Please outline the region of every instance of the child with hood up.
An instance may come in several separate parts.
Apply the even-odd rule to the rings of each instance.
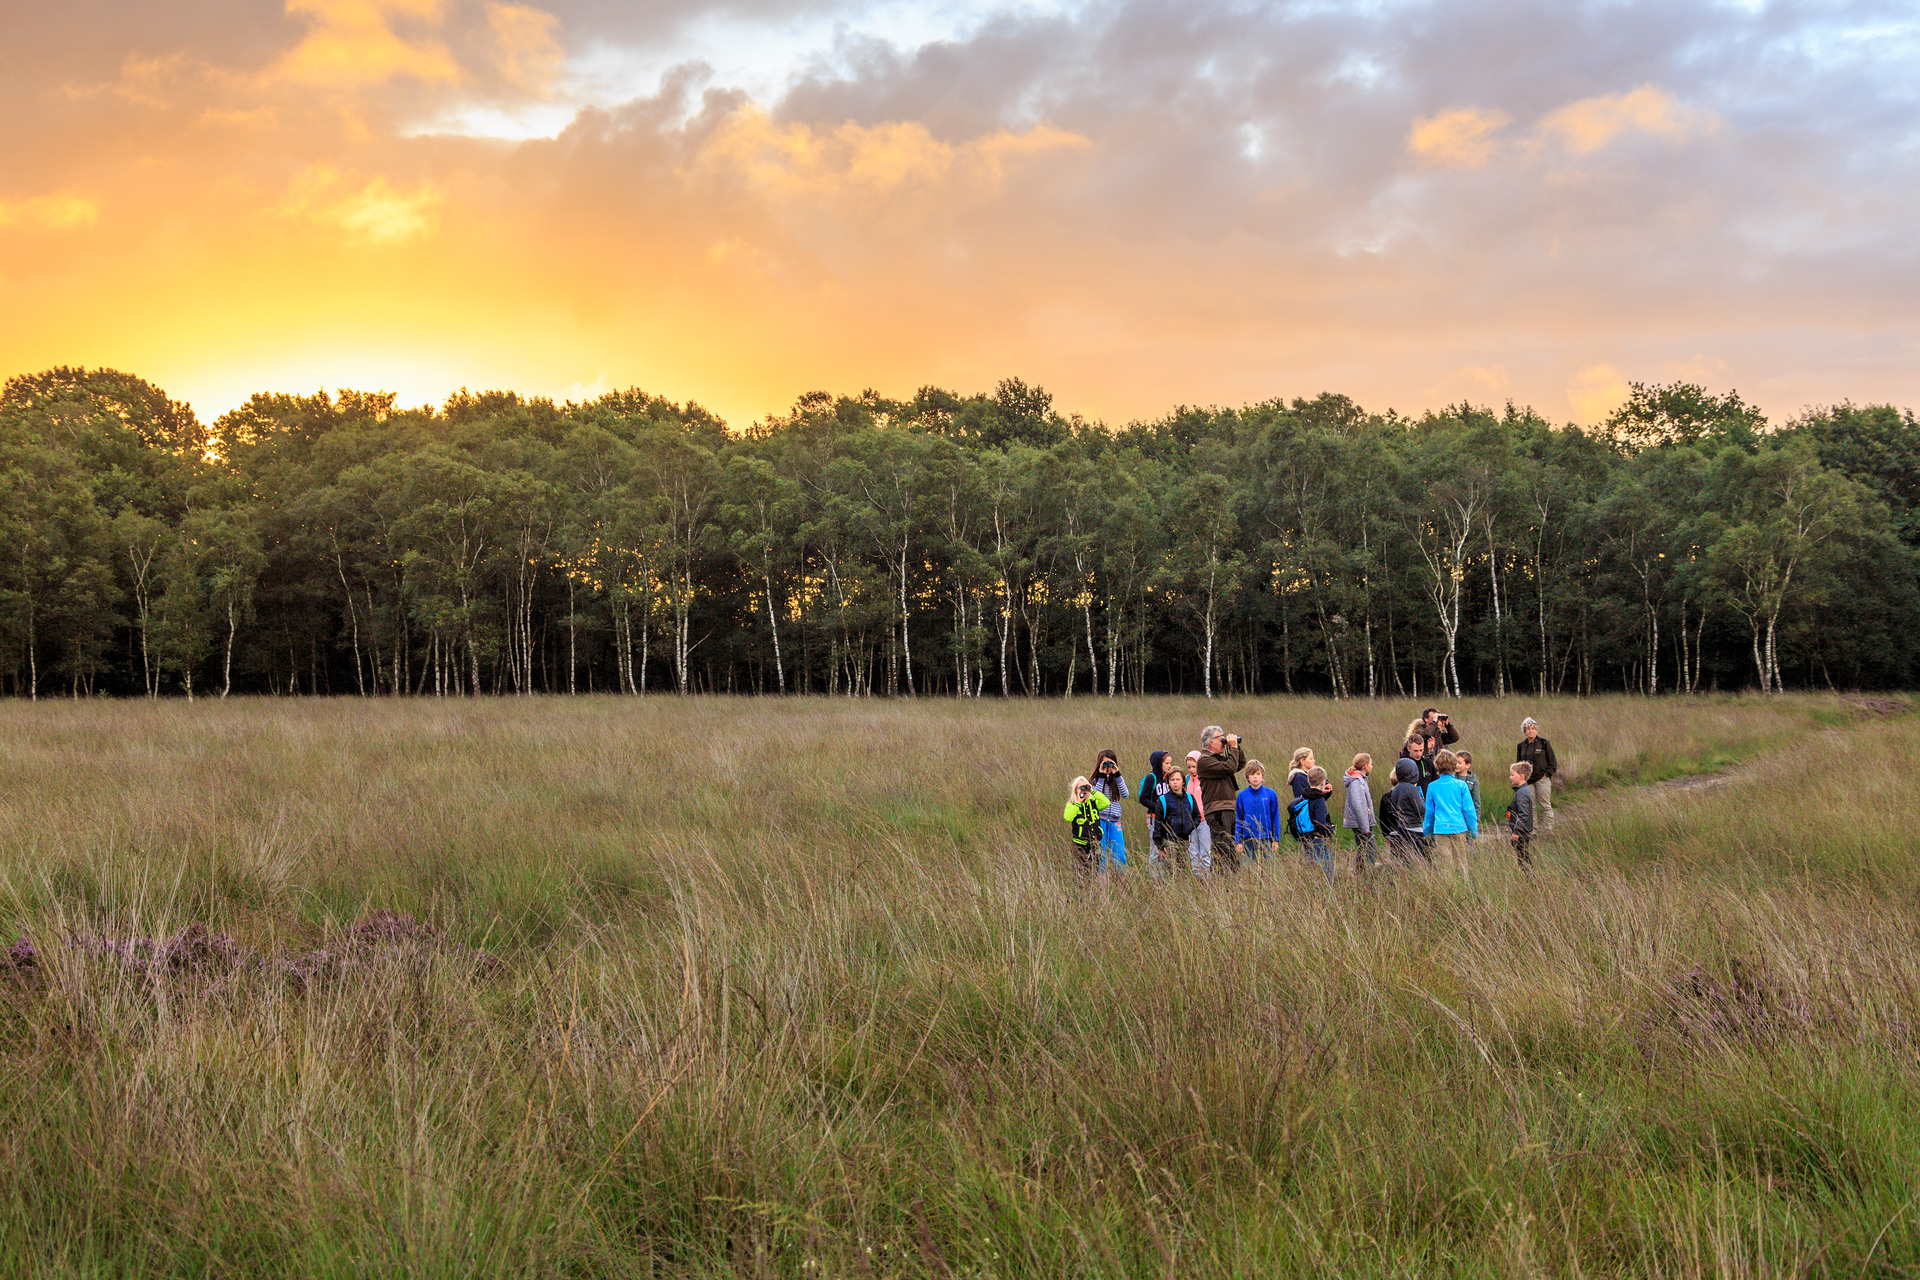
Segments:
[[[1148,868],[1156,873],[1160,871],[1160,849],[1166,841],[1161,800],[1171,789],[1168,779],[1171,769],[1170,752],[1164,748],[1150,752],[1147,771],[1138,782],[1137,801],[1148,813]]]
[[[1099,754],[1091,780],[1094,790],[1107,798],[1108,803],[1100,812],[1100,839],[1105,865],[1123,872],[1126,866],[1126,851],[1120,804],[1129,794],[1115,751],[1104,748]]]
[[[1393,787],[1383,796],[1379,810],[1382,831],[1386,835],[1389,850],[1400,862],[1411,863],[1417,859],[1426,860],[1428,856],[1424,832],[1425,798],[1420,785],[1420,766],[1416,761],[1403,757],[1395,763]]]
[[[1069,824],[1076,870],[1085,876],[1091,876],[1097,869],[1096,849],[1099,841],[1099,813],[1109,805],[1106,797],[1094,791],[1089,779],[1082,775],[1072,781],[1062,818]]]

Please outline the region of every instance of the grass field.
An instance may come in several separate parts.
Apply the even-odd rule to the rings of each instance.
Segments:
[[[591,1276],[1896,1275],[1920,1271],[1920,875],[1913,866],[1920,769],[1912,716],[1867,716],[1832,698],[1463,702],[1455,710],[1496,812],[1521,715],[1538,715],[1563,761],[1562,827],[1525,880],[1491,841],[1469,881],[1322,882],[1291,860],[1228,880],[1074,882],[1059,814],[1067,780],[1111,745],[1136,779],[1150,747],[1190,748],[1203,722],[1223,722],[1276,770],[1303,744],[1335,773],[1357,749],[1389,757],[1413,706],[1297,700],[909,704],[709,699],[0,705],[0,936],[28,939],[0,964],[0,1275],[587,1275]],[[1704,791],[1644,784],[1738,766],[1732,782]]]

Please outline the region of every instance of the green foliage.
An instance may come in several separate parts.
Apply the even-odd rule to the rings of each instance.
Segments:
[[[1116,430],[1061,414],[1046,391],[1012,378],[971,397],[928,386],[907,400],[807,392],[789,411],[734,434],[708,411],[628,389],[580,405],[464,388],[439,408],[402,409],[391,393],[261,394],[203,430],[189,408],[123,373],[59,369],[11,381],[0,399],[0,468],[15,493],[0,607],[0,686],[33,696],[50,676],[71,692],[171,693],[191,686],[279,693],[454,694],[668,690],[960,696],[1296,691],[1358,696],[1903,686],[1914,680],[1920,622],[1915,419],[1886,407],[1825,409],[1772,433],[1751,405],[1686,384],[1639,387],[1603,433],[1556,428],[1527,408],[1458,405],[1414,419],[1374,414],[1334,393],[1227,409],[1188,407]]]

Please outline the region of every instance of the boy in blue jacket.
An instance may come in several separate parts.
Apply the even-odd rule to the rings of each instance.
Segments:
[[[1263,854],[1271,855],[1281,827],[1281,808],[1277,793],[1264,785],[1264,765],[1255,759],[1247,764],[1245,774],[1248,785],[1237,793],[1235,811],[1235,846],[1238,851],[1256,863]]]
[[[1433,761],[1438,776],[1428,785],[1423,833],[1429,839],[1432,858],[1436,866],[1457,868],[1463,878],[1467,875],[1466,848],[1468,833],[1477,831],[1478,815],[1469,786],[1456,772],[1458,761],[1454,752],[1442,749]]]

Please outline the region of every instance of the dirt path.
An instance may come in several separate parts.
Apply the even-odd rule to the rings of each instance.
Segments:
[[[1715,790],[1741,782],[1753,773],[1758,765],[1775,755],[1778,751],[1768,752],[1715,773],[1684,776],[1625,788],[1606,788],[1571,809],[1556,812],[1556,829],[1563,830],[1606,808],[1640,796],[1686,796]],[[1845,694],[1840,701],[1856,711],[1858,720],[1906,715],[1913,709],[1906,700]],[[1845,735],[1851,726],[1821,729],[1815,732],[1830,736]]]

